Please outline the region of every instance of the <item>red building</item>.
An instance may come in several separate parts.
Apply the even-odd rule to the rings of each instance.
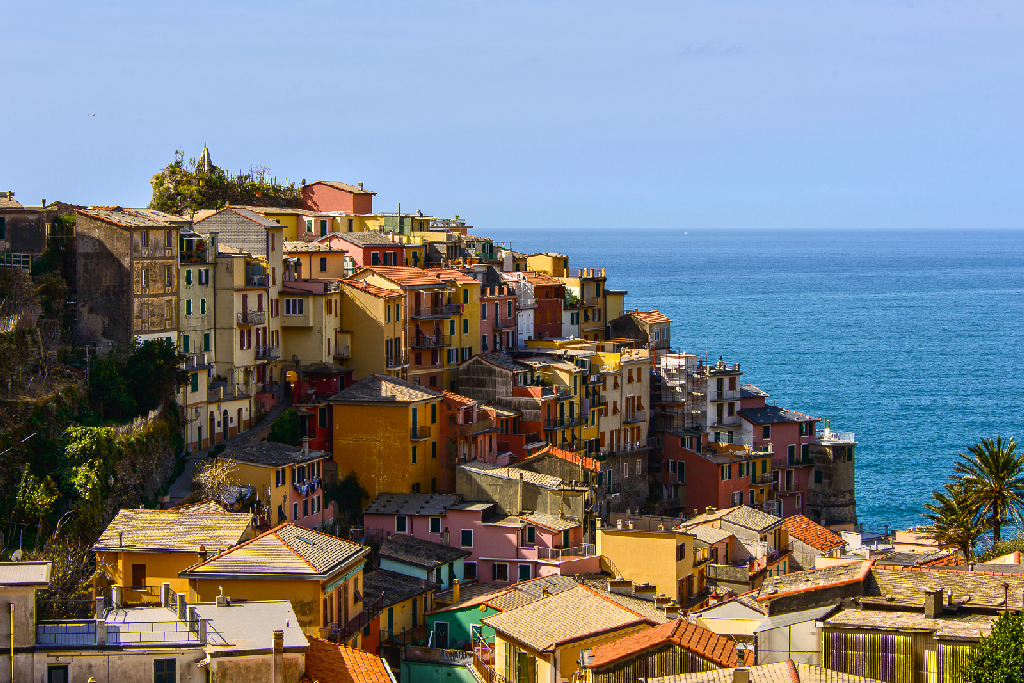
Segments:
[[[372,214],[372,198],[377,193],[364,189],[362,182],[356,186],[334,181],[318,181],[302,186],[303,205],[306,209],[323,212],[343,212],[355,214]]]
[[[309,439],[309,449],[331,452],[333,447],[331,413],[328,399],[340,391],[352,385],[352,369],[329,363],[314,363],[303,369],[293,384],[294,406],[300,417],[300,435]]]
[[[515,350],[517,345],[517,312],[516,308],[517,294],[511,285],[504,284],[494,287],[481,287],[481,330],[482,352]]]
[[[536,273],[527,274],[528,281],[534,285],[534,294],[537,306],[534,319],[534,339],[558,338],[562,337],[562,313],[565,296],[565,286],[562,281],[547,275]]]
[[[663,449],[662,472],[663,494],[670,509],[681,508],[682,512],[690,515],[702,512],[708,507],[719,509],[741,505],[764,507],[765,501],[773,499],[773,485],[770,455],[735,444],[702,442],[707,437],[696,433],[678,432],[663,432]]]

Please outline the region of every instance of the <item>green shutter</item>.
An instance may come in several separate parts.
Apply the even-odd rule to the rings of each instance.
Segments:
[[[191,383],[191,391],[196,393],[199,389],[199,373],[192,373],[190,377]]]

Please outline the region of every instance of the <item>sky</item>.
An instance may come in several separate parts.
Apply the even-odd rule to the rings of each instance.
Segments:
[[[144,206],[150,199],[149,179],[181,149],[195,158],[207,144],[215,164],[230,170],[266,165],[277,178],[361,182],[376,192],[375,209],[463,216],[482,233],[493,230],[645,227],[678,229],[787,228],[1019,228],[1023,217],[1024,4],[1013,2],[778,1],[570,2],[527,0],[512,2],[330,2],[50,1],[2,5],[0,137],[0,189],[12,189],[23,203],[58,200],[88,205]]]

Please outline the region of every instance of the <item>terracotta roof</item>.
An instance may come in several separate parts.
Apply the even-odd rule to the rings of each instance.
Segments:
[[[520,582],[495,595],[484,601],[491,607],[500,611],[510,611],[524,606],[546,597],[576,588],[580,585],[570,576],[551,575]]]
[[[599,594],[646,618],[654,624],[659,625],[671,621],[665,615],[664,611],[656,606],[654,602],[633,596],[614,593],[602,588],[591,585],[590,588]]]
[[[334,233],[335,236],[359,247],[374,246],[382,246],[403,247],[407,245],[391,239],[384,233],[376,231],[364,231],[366,232]]]
[[[561,644],[617,630],[649,623],[647,619],[598,594],[584,585],[573,588],[542,598],[524,606],[487,618],[482,621],[503,635],[520,642],[535,650],[542,652],[553,650]]]
[[[428,270],[413,267],[395,266],[369,266],[357,272],[372,271],[404,287],[422,287],[429,286],[444,287],[451,281],[469,284],[477,281],[455,270],[436,269]]]
[[[650,324],[672,322],[672,319],[656,310],[649,311],[634,311],[629,314],[642,320]]]
[[[283,247],[284,254],[307,252],[320,252],[340,254],[347,254],[346,250],[339,248],[333,248],[330,244],[313,241],[309,242],[299,241],[285,241]]]
[[[523,520],[529,523],[544,527],[551,530],[558,531],[562,531],[572,529],[581,526],[581,522],[548,515],[538,514],[526,514],[518,516]]]
[[[440,276],[442,280],[449,280],[457,282],[461,284],[479,284],[478,280],[458,270],[441,268],[432,268],[430,269],[424,269],[424,272],[432,276]]]
[[[552,445],[541,449],[538,453],[520,462],[526,462],[544,455],[551,455],[576,465],[582,465],[583,468],[595,472],[601,472],[601,467],[600,463],[591,457],[579,455],[574,452],[565,450]]]
[[[660,645],[672,643],[719,666],[736,666],[738,659],[735,641],[680,618],[650,629],[633,634],[612,642],[601,645],[593,649],[587,667],[592,669],[602,667],[627,657],[638,654]],[[747,651],[743,665],[752,665],[754,661],[754,654]]]
[[[347,565],[368,555],[370,549],[355,543],[290,523],[286,523],[270,530],[253,539],[197,564],[180,573],[182,578],[197,578],[223,576],[238,578],[246,576],[285,575],[299,579],[322,579]]]
[[[503,466],[483,461],[471,461],[457,466],[467,471],[509,480],[517,481],[521,478],[525,482],[552,490],[568,488],[559,477],[532,472],[528,470]]]
[[[110,551],[122,548],[138,550],[144,549],[168,552],[183,552],[196,553],[202,545],[209,551],[214,552],[234,547],[242,541],[250,529],[252,514],[226,513],[221,509],[219,513],[214,514],[205,509],[193,510],[185,509],[171,510],[125,509],[118,512],[93,546],[94,551]]]
[[[364,194],[375,195],[377,192],[370,191],[355,185],[348,184],[337,181],[320,180],[304,185],[303,188],[308,187],[311,185],[322,184],[354,194]]]
[[[734,507],[720,509],[710,513],[701,514],[683,522],[680,526],[685,529],[689,529],[698,525],[718,521],[725,521],[753,531],[762,532],[780,524],[783,519],[745,505],[740,505]]]
[[[791,659],[780,662],[750,667],[748,670],[750,683],[880,683],[880,681],[856,675],[847,674],[811,665],[796,663]],[[728,668],[696,673],[682,674],[646,679],[646,683],[734,683],[735,668]]]
[[[393,560],[405,564],[409,564],[428,569],[433,569],[453,562],[461,558],[471,555],[472,551],[422,539],[409,535],[397,534],[388,537],[382,544],[378,553],[379,557]]]
[[[504,353],[496,352],[475,355],[472,360],[478,359],[500,368],[515,372],[520,372],[529,371],[531,367],[517,361]]]
[[[526,279],[530,282],[535,285],[547,286],[552,285],[564,285],[563,281],[545,274],[538,273],[530,271],[526,273]]]
[[[331,402],[374,402],[409,403],[438,398],[444,396],[441,392],[388,375],[373,374],[364,378],[331,397]]]
[[[868,577],[871,566],[870,562],[865,561],[813,570],[792,573],[765,579],[760,588],[757,600],[763,602],[810,590],[816,590],[862,582]]]
[[[364,509],[363,514],[439,516],[443,515],[447,509],[458,503],[462,499],[460,494],[416,493],[381,493]]]
[[[445,400],[464,407],[472,405],[477,402],[476,400],[457,394],[447,391],[443,391]]]
[[[790,536],[822,552],[827,553],[846,544],[840,536],[802,515],[794,515],[783,520],[783,528],[787,530]]]
[[[395,290],[391,290],[358,280],[345,279],[340,281],[342,286],[348,286],[365,292],[379,298],[401,298],[403,295],[401,291]]]
[[[317,681],[321,683],[393,683],[386,665],[381,658],[368,652],[334,644],[308,635],[309,648],[305,655],[305,670],[304,681]]]

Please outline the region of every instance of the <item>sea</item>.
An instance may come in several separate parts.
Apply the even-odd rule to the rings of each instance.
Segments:
[[[871,532],[923,524],[923,505],[949,480],[956,456],[984,437],[1024,437],[1024,340],[1024,231],[834,230],[681,230],[590,229],[489,231],[485,233],[521,252],[559,252],[569,255],[570,267],[606,268],[607,288],[627,290],[627,309],[658,310],[672,318],[672,347],[741,365],[744,380],[770,393],[769,402],[831,421],[832,429],[856,433],[856,490],[859,521]]]

